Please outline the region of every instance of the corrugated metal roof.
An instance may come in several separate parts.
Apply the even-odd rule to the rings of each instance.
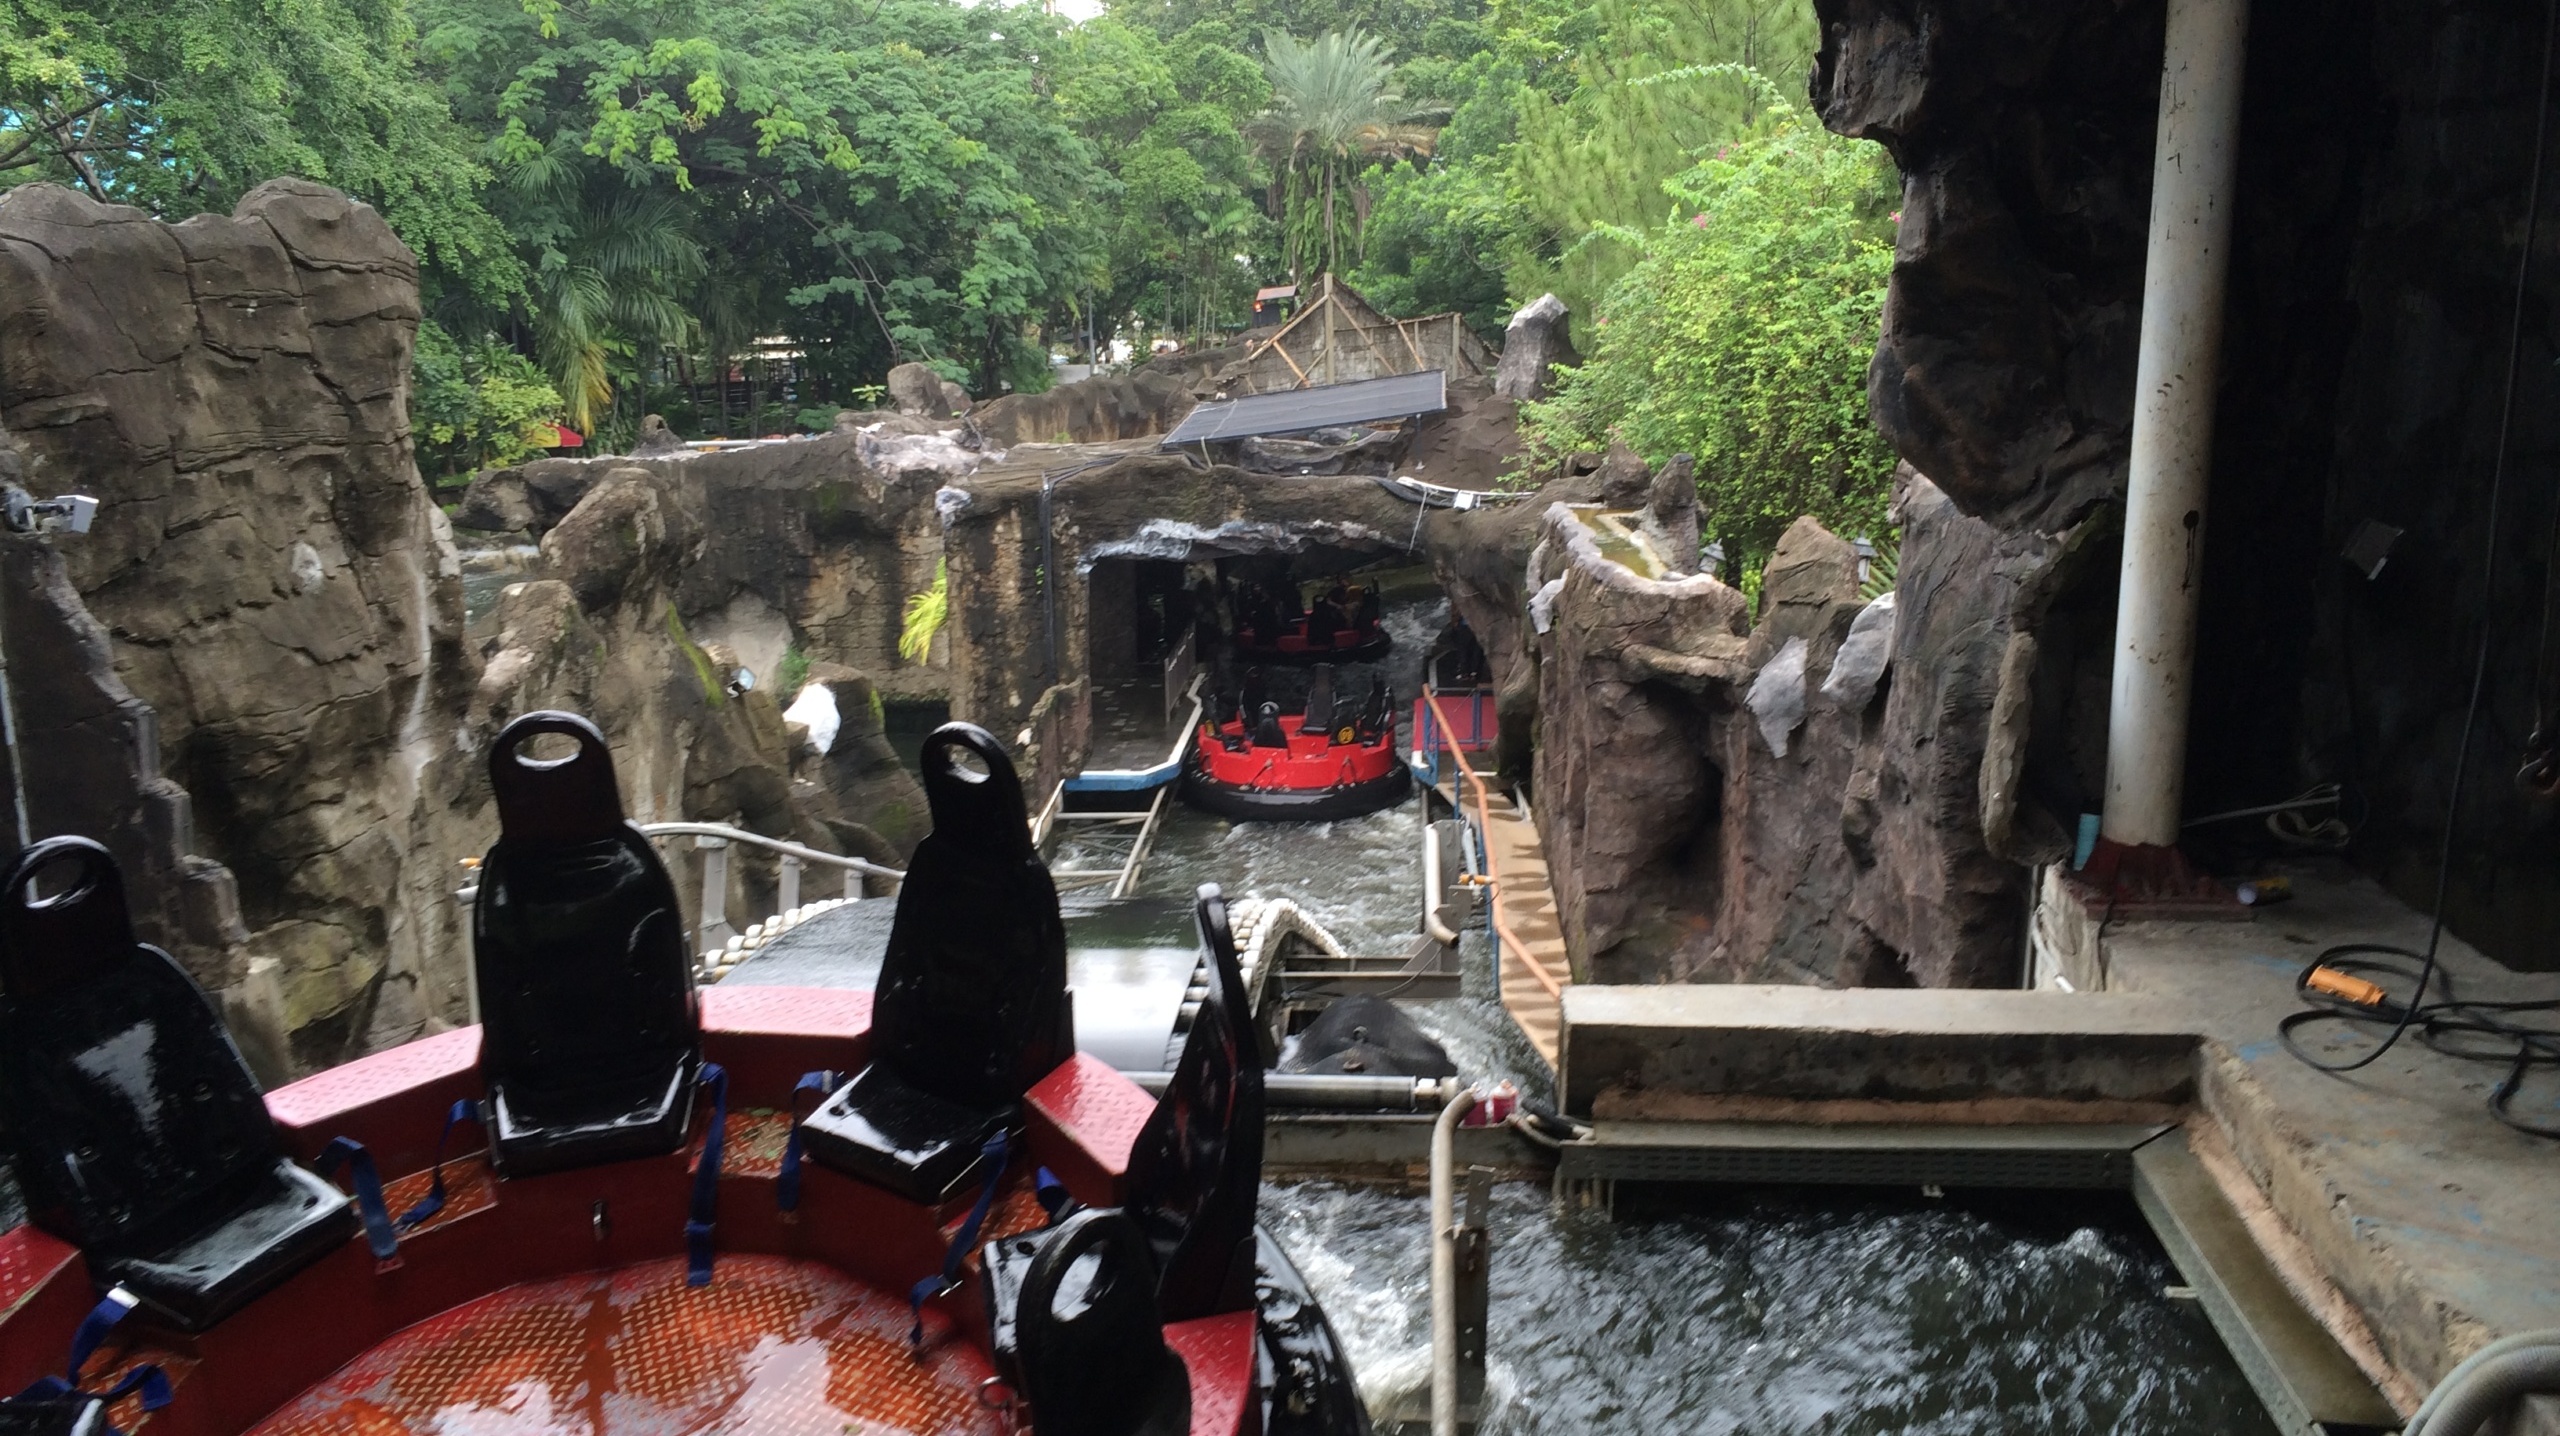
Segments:
[[[1444,371],[1429,371],[1202,403],[1194,408],[1162,442],[1162,448],[1282,434],[1390,418],[1407,418],[1446,410]]]
[[[1259,301],[1281,298],[1291,298],[1297,295],[1298,289],[1295,284],[1264,287],[1256,292],[1255,299]]]

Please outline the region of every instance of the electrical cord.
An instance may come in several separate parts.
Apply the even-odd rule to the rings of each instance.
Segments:
[[[2487,1107],[2498,1122],[2531,1135],[2560,1139],[2560,1126],[2527,1123],[2510,1110],[2513,1097],[2534,1068],[2560,1065],[2560,1031],[2513,1020],[2535,1012],[2560,1015],[2560,999],[2496,1002],[2459,1002],[2439,964],[2461,803],[2490,666],[2493,627],[2487,610],[2494,591],[2500,523],[2547,144],[2555,42],[2560,40],[2560,0],[2548,0],[2523,244],[2518,262],[2503,392],[2486,511],[2480,581],[2484,612],[2446,808],[2429,929],[2423,951],[2381,943],[2348,943],[2327,948],[2296,977],[2296,992],[2308,1005],[2279,1022],[2278,1039],[2296,1058],[2322,1071],[2345,1074],[2375,1064],[2413,1030],[2430,1049],[2453,1057],[2508,1062],[2508,1073],[2492,1091]],[[2377,1043],[2360,1055],[2337,1062],[2315,1055],[2297,1039],[2302,1028],[2320,1022],[2388,1028]],[[2358,971],[2411,980],[2410,997],[2396,1000],[2378,984],[2356,976]],[[2441,1000],[2428,1001],[2432,989],[2442,990]],[[2414,976],[2402,965],[2415,962]]]

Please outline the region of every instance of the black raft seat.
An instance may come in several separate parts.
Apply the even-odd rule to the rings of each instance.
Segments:
[[[927,738],[920,761],[934,827],[919,845],[903,880],[875,993],[870,1064],[819,1106],[799,1127],[811,1159],[923,1203],[936,1204],[982,1176],[986,1149],[997,1136],[1021,1130],[1021,1094],[1074,1052],[1074,1038],[1066,988],[1066,942],[1054,886],[1031,843],[1022,789],[1008,757],[992,735],[967,723],[950,723]]]
[[[287,1157],[259,1089],[204,993],[166,952],[135,940],[118,868],[104,847],[83,838],[57,836],[21,852],[0,880],[0,1112],[34,1224],[83,1249],[91,1275],[102,1285],[121,1285],[154,1317],[188,1331],[204,1330],[347,1241],[358,1227],[345,1194]],[[40,876],[60,890],[41,898],[35,891]]]
[[[1165,1091],[1133,1144],[1127,1174],[1127,1204],[1117,1213],[1144,1244],[1161,1319],[1178,1322],[1257,1307],[1257,1210],[1263,1151],[1265,1100],[1261,1052],[1251,1019],[1236,946],[1220,888],[1203,884],[1194,910],[1208,986]],[[998,1239],[983,1247],[981,1283],[999,1369],[1027,1377],[1023,1312],[1038,1306],[1026,1286],[1041,1255],[1064,1229],[1064,1225]]]
[[[700,1057],[699,1006],[673,885],[647,837],[625,819],[609,751],[595,726],[574,714],[540,711],[510,722],[491,750],[490,771],[502,832],[484,860],[473,920],[474,957],[484,1020],[481,1068],[489,1099],[485,1116],[494,1166],[504,1175],[519,1176],[676,1151],[688,1138]],[[571,739],[576,751],[557,759],[537,760],[525,746],[544,734]]]

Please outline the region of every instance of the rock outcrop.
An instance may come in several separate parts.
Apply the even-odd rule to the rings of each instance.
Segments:
[[[1580,363],[1569,336],[1569,309],[1550,292],[1520,308],[1509,321],[1493,384],[1493,393],[1516,402],[1544,398],[1551,384],[1551,371],[1556,366],[1573,367]]]
[[[72,594],[103,632],[128,703],[91,666],[55,675],[150,768],[127,784],[37,801],[38,831],[91,831],[130,855],[135,826],[171,825],[191,805],[196,852],[236,878],[240,940],[205,869],[153,859],[134,871],[147,909],[204,912],[159,922],[202,981],[226,995],[251,1047],[271,1067],[322,1064],[461,1016],[464,992],[456,859],[480,846],[470,765],[455,748],[475,665],[462,649],[459,572],[446,528],[411,463],[407,371],[418,312],[415,260],[372,210],[315,184],[279,180],[254,189],[233,212],[171,225],[46,184],[0,195],[0,424],[19,439],[30,486],[95,494],[102,504],[92,533],[53,544],[67,585],[33,589],[73,627]]]
[[[1824,39],[1809,80],[1813,103],[1828,129],[1883,144],[1901,168],[1903,195],[1896,256],[1869,387],[1871,414],[1893,447],[1968,513],[2057,531],[2120,491],[2127,454],[2164,15],[2161,5],[2095,0],[1883,7],[1866,0],[1817,0]]]
[[[895,366],[887,373],[885,386],[892,404],[901,415],[942,419],[965,414],[972,408],[972,399],[961,386],[941,377],[936,371],[921,363],[907,362]]]
[[[2037,689],[2077,683],[2069,642],[2041,669],[2030,629],[2058,624],[2052,610],[2102,529],[2088,525],[2061,539],[2013,535],[1963,514],[1927,480],[1906,469],[1897,479],[1896,518],[1904,534],[1900,583],[1884,600],[1863,597],[1853,547],[1807,518],[1792,526],[1765,567],[1756,622],[1737,591],[1709,576],[1643,577],[1608,556],[1576,504],[1615,490],[1650,536],[1685,465],[1651,473],[1623,452],[1513,509],[1435,516],[1429,531],[1437,574],[1486,647],[1499,685],[1505,779],[1528,777],[1569,943],[1585,981],[1775,981],[1849,985],[2003,985],[2014,980],[2028,862],[2048,860],[2062,826],[2027,759],[2067,766],[2082,759],[2061,722],[2033,731],[2026,720]]]
[[[1124,374],[1107,374],[1033,394],[1008,394],[976,406],[969,414],[970,426],[992,446],[1006,449],[1022,443],[1090,443],[1139,438],[1170,431],[1196,403],[1189,381],[1179,372],[1143,368]]]

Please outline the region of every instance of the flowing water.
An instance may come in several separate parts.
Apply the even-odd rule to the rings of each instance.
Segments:
[[[529,544],[467,546],[460,551],[465,625],[476,624],[493,609],[506,586],[537,576],[542,561],[539,546]]]
[[[2178,1279],[2128,1200],[2117,1194],[1964,1195],[1943,1201],[1900,1190],[1671,1192],[1623,1187],[1617,1217],[1558,1210],[1535,1184],[1496,1187],[1486,1436],[1591,1436],[1662,1432],[1930,1436],[2005,1432],[2143,1436],[2270,1431],[2267,1417],[2199,1311],[2162,1290]],[[1419,931],[1420,797],[1391,810],[1328,825],[1240,824],[1174,806],[1134,899],[1066,898],[1070,944],[1079,948],[1190,947],[1195,886],[1296,901],[1357,954],[1403,953]],[[1267,1186],[1261,1213],[1310,1279],[1347,1347],[1373,1411],[1390,1412],[1426,1388],[1428,1364],[1427,1200],[1417,1195],[1317,1182]],[[1402,1004],[1470,1077],[1508,1077],[1533,1096],[1551,1096],[1548,1072],[1497,1005],[1481,925],[1463,935],[1464,996]],[[1444,600],[1389,603],[1397,646],[1384,666],[1406,705],[1418,686],[1419,657],[1448,614]]]
[[[2199,1310],[2161,1294],[2176,1278],[2126,1198],[2083,1194],[1931,1201],[1916,1194],[1775,1190],[1661,1197],[1651,1212],[1557,1212],[1537,1185],[1507,1184],[1495,1188],[1485,1436],[1623,1436],[1627,1433],[1763,1433],[1767,1436],[1981,1436],[1985,1433],[2139,1436],[2272,1432],[2272,1425]],[[1322,1183],[1266,1186],[1263,1215],[1308,1277],[1348,1350],[1373,1411],[1389,1412],[1428,1386],[1427,1199]]]

